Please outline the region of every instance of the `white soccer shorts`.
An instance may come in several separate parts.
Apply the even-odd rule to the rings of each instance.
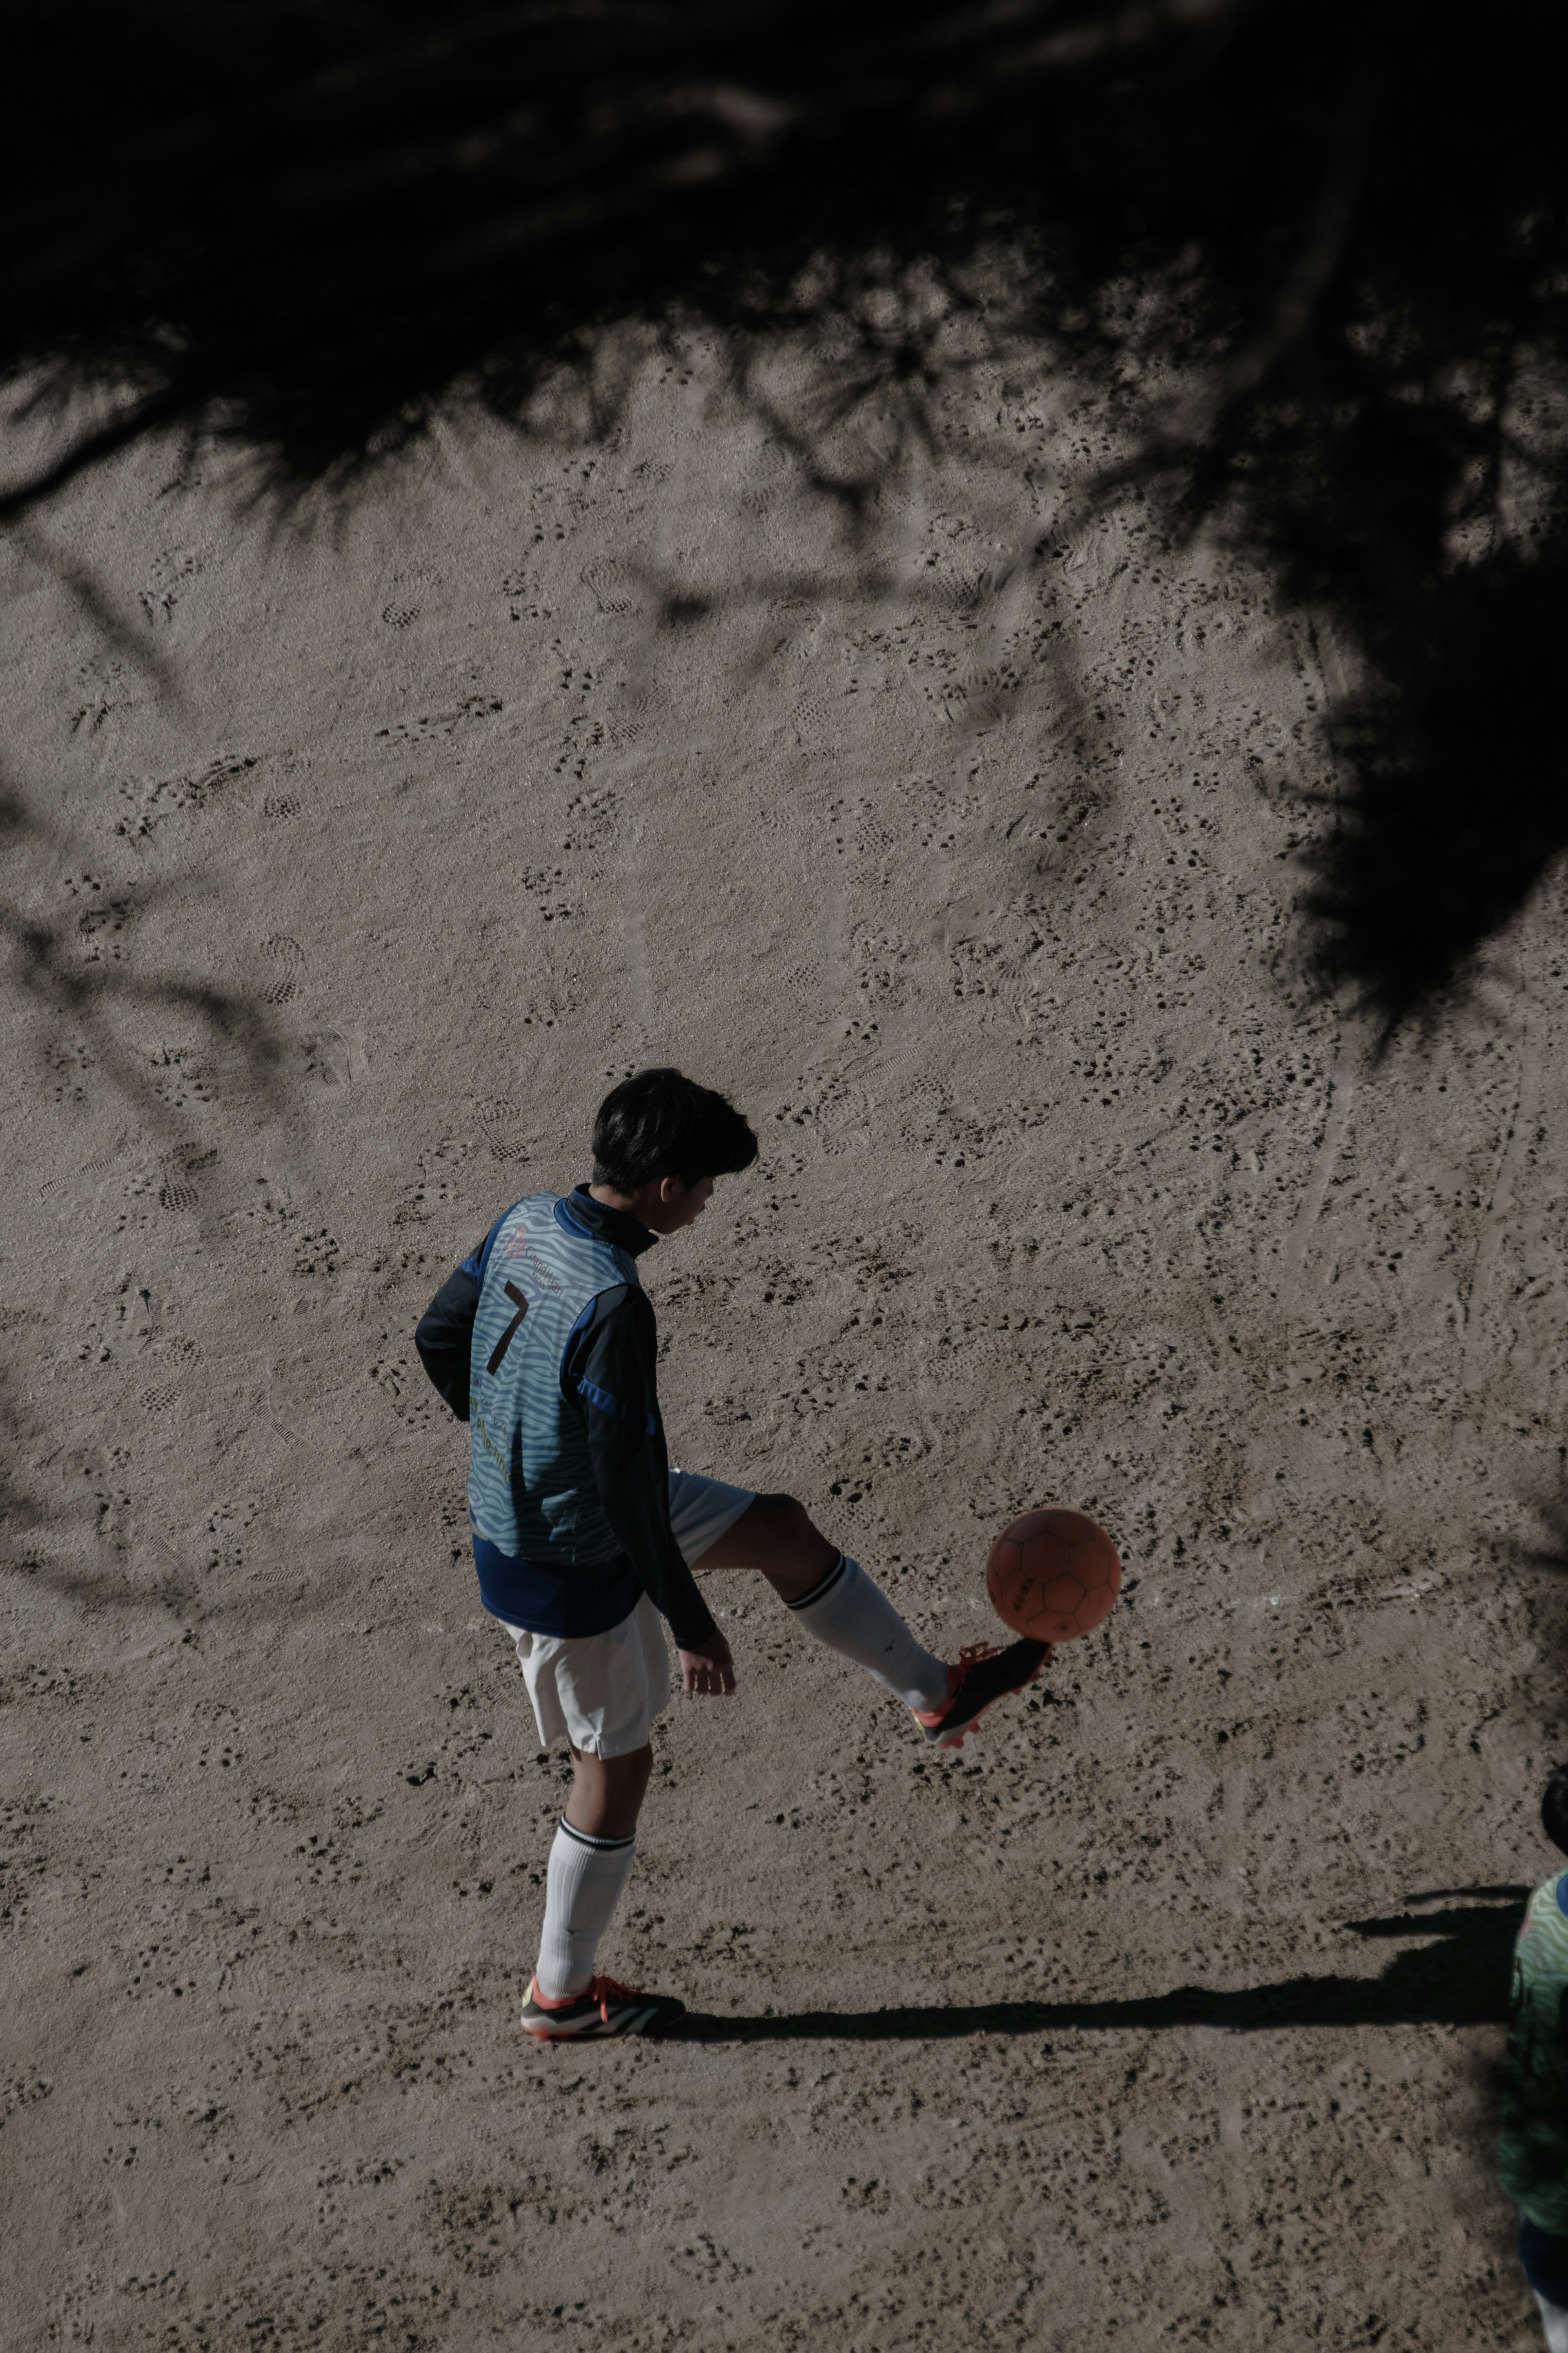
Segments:
[[[534,1712],[541,1745],[547,1748],[563,1739],[583,1753],[606,1757],[630,1754],[647,1745],[655,1720],[671,1695],[664,1620],[645,1594],[627,1616],[605,1632],[582,1637],[555,1637],[510,1626]],[[755,1498],[753,1492],[677,1469],[669,1472],[671,1531],[689,1567],[728,1530]]]

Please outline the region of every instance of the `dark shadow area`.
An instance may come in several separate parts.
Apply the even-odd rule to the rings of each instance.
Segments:
[[[1316,880],[1306,903],[1324,926],[1323,955],[1331,972],[1338,961],[1378,999],[1389,1024],[1437,996],[1454,977],[1456,946],[1497,934],[1520,912],[1542,873],[1568,847],[1568,776],[1552,671],[1568,607],[1562,549],[1525,556],[1506,547],[1468,574],[1435,585],[1420,629],[1378,631],[1379,684],[1336,712],[1332,733],[1355,788],[1342,826],[1315,856]]]
[[[1406,1904],[1422,1904],[1449,1901],[1466,1896],[1473,1901],[1505,1899],[1520,1906],[1525,1905],[1533,1890],[1531,1886],[1515,1883],[1510,1883],[1412,1892],[1405,1899]]]
[[[1047,523],[1021,518],[1012,565],[1048,570],[1099,507],[1137,494],[1176,533],[1213,521],[1271,567],[1286,596],[1331,628],[1346,664],[1336,719],[1343,790],[1312,887],[1327,977],[1359,990],[1389,1026],[1457,985],[1568,841],[1553,658],[1568,605],[1568,151],[1559,119],[1568,17],[1539,0],[1458,16],[1431,0],[1232,0],[1130,9],[1120,0],[1016,0],[993,10],[901,0],[499,9],[419,0],[268,0],[221,12],[166,0],[132,12],[98,4],[35,15],[0,179],[0,363],[34,439],[5,473],[0,520],[23,516],[98,461],[145,437],[226,437],[275,490],[353,491],[453,398],[526,424],[545,387],[577,434],[609,429],[641,353],[695,327],[719,343],[736,388],[864,542],[883,485],[931,432],[931,393],[973,366],[1018,356],[1020,404],[1053,372],[1093,395],[1120,454],[1086,480],[1064,426]],[[758,362],[784,335],[811,357],[817,391],[784,414]]]
[[[821,2011],[731,2018],[689,2012],[675,2031],[679,2039],[708,2042],[828,2040],[856,2041],[949,2039],[977,2034],[1037,2035],[1058,2031],[1208,2027],[1240,2032],[1283,2029],[1428,2024],[1464,2025],[1501,2024],[1507,2018],[1511,1949],[1530,1890],[1454,1891],[1456,1894],[1508,1893],[1514,1900],[1500,1905],[1345,1924],[1363,1937],[1437,1936],[1441,1942],[1398,1957],[1375,1978],[1312,1975],[1228,1992],[1188,1987],[1158,1996],[1079,2002],[1019,2001],[957,2007],[931,2005],[853,2013]]]
[[[163,1206],[195,1208],[198,1197],[190,1176],[216,1155],[193,1122],[160,1088],[163,1071],[136,1030],[144,1017],[179,1015],[182,1031],[199,1039],[204,1052],[243,1081],[261,1114],[287,1122],[295,1117],[281,1069],[282,1033],[274,1010],[257,989],[247,991],[171,968],[142,970],[120,961],[119,947],[161,895],[153,883],[111,888],[90,877],[91,857],[78,849],[82,887],[64,913],[44,913],[37,878],[64,861],[65,839],[0,776],[0,964],[12,991],[10,1020],[14,1050],[35,1018],[38,1084],[58,1103],[68,1103],[92,1070],[112,1084],[163,1166]],[[0,1523],[7,1565],[63,1596],[105,1603],[158,1601],[178,1608],[195,1598],[186,1573],[169,1556],[153,1582],[119,1573],[46,1566],[30,1547],[37,1530],[108,1506],[97,1480],[71,1505],[48,1507],[24,1484],[17,1467],[38,1438],[37,1397],[26,1414],[5,1394],[5,1383],[33,1358],[46,1330],[50,1355],[60,1352],[61,1337],[41,1312],[25,1310],[0,1324]],[[110,1165],[113,1153],[83,1165],[84,1176]]]
[[[172,1150],[184,1129],[162,1099],[145,1061],[126,1041],[119,1025],[128,1012],[154,1008],[188,1017],[213,1049],[231,1055],[275,1116],[285,1114],[287,1100],[279,1073],[279,1036],[277,1023],[262,997],[174,972],[144,974],[124,966],[114,953],[115,944],[157,899],[155,885],[129,886],[109,893],[95,882],[84,900],[66,915],[49,918],[29,910],[10,888],[0,888],[0,948],[8,957],[8,975],[19,1000],[43,1011],[58,1039],[76,1039]],[[0,849],[8,885],[18,877],[26,852],[59,857],[60,844],[20,795],[0,777]]]

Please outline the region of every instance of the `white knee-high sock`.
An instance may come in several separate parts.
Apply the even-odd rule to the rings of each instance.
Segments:
[[[593,1836],[574,1829],[563,1816],[550,1852],[546,1880],[546,1908],[535,1978],[539,1991],[550,2000],[562,2000],[585,1991],[593,1978],[595,1954],[626,1884],[635,1854],[635,1836],[615,1841]]]
[[[908,1706],[929,1711],[945,1704],[948,1691],[947,1665],[922,1647],[874,1579],[854,1560],[840,1553],[824,1580],[801,1599],[787,1605],[804,1628],[828,1647],[856,1662]]]

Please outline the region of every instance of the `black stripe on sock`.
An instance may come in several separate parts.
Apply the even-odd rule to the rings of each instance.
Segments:
[[[821,1581],[805,1594],[785,1604],[790,1609],[800,1610],[810,1607],[826,1597],[841,1578],[849,1566],[848,1557],[841,1552],[837,1555],[834,1564]]]
[[[635,1834],[620,1839],[611,1839],[593,1835],[583,1831],[563,1816],[558,1826],[569,1838],[596,1852],[615,1852],[635,1845]]]

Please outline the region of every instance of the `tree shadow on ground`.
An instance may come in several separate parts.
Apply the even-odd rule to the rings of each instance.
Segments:
[[[240,10],[85,5],[30,14],[32,87],[71,91],[71,108],[18,108],[0,163],[0,384],[10,395],[0,525],[32,515],[103,461],[144,439],[183,442],[170,493],[223,446],[281,493],[345,499],[396,451],[478,409],[522,427],[594,438],[619,429],[641,363],[683,370],[695,330],[776,445],[868,543],[885,493],[949,436],[935,396],[968,380],[1001,431],[1042,437],[999,572],[1050,600],[1068,548],[1125,497],[1178,536],[1207,521],[1268,565],[1285,600],[1332,624],[1337,806],[1309,868],[1327,980],[1363,997],[1387,1031],[1475,975],[1477,955],[1568,849],[1557,655],[1568,607],[1568,152],[1559,124],[1568,18],[1541,0],[1508,0],[1445,39],[1436,7],[1247,0],[1024,0],[961,10],[942,0],[845,7],[508,9],[468,0],[382,0],[369,8],[267,0]],[[1080,397],[1047,433],[1038,388],[1072,381],[1101,404],[1091,443]],[[1294,788],[1292,770],[1247,741],[1226,767]],[[786,395],[776,364],[784,347],[810,359],[808,393]],[[693,622],[699,599],[668,583],[663,618]]]
[[[1082,2001],[1010,2001],[963,2006],[920,2005],[858,2012],[814,2011],[730,2017],[689,2012],[675,2031],[680,2040],[716,2043],[800,2040],[937,2040],[987,2033],[1018,2035],[1079,2031],[1207,2027],[1243,2032],[1279,2029],[1423,2024],[1499,2024],[1507,2018],[1510,1955],[1530,1889],[1510,1885],[1434,1891],[1407,1897],[1409,1905],[1425,1905],[1447,1896],[1506,1897],[1507,1901],[1346,1923],[1347,1931],[1365,1938],[1422,1936],[1439,1940],[1399,1956],[1377,1977],[1308,1976],[1228,1991],[1189,1986],[1158,1996]]]

